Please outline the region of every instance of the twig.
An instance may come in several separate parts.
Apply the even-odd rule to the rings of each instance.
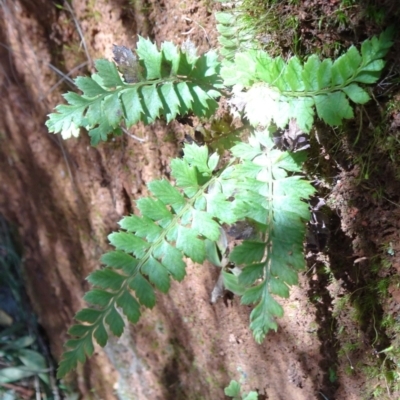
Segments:
[[[354,370],[354,368],[350,359],[348,356],[346,351],[343,352],[345,353],[347,360],[348,358],[348,360],[350,364],[351,369]]]
[[[124,133],[134,139],[140,142],[141,143],[143,143],[147,141],[149,139],[145,138],[140,138],[134,135],[127,131],[129,130],[125,129],[127,128],[121,127]]]
[[[89,66],[91,67],[93,66],[93,62],[89,53],[84,36],[81,28],[72,8],[68,2],[69,1],[64,0],[64,4],[70,13],[74,21],[76,28],[81,39],[81,44],[83,47],[85,51],[86,56],[88,60]]]
[[[55,84],[46,92],[46,96],[49,94],[59,86],[65,80],[69,82],[75,86],[74,82],[73,81],[69,76],[71,75],[78,70],[88,65],[88,61],[85,61],[72,69],[66,74],[65,74],[60,70],[51,64],[49,62],[49,67],[55,72],[61,76],[62,78]]]
[[[49,68],[53,70],[54,72],[63,77],[62,80],[66,80],[67,81],[73,85],[74,85],[74,83],[72,79],[69,76],[70,73],[66,74],[65,74],[60,70],[56,67],[50,63],[48,64]]]
[[[41,400],[40,388],[39,379],[37,375],[35,375],[34,380],[34,385],[36,393],[36,400]]]
[[[196,28],[192,27],[189,31],[181,33],[181,35],[190,35],[188,34],[192,33],[192,31]]]
[[[191,19],[187,17],[181,17],[185,20],[191,22],[193,22],[199,26],[203,31],[208,44],[210,45],[210,40],[206,31],[204,27],[196,21]],[[182,34],[189,34],[192,30],[192,29],[188,32]]]
[[[0,386],[9,389],[16,391],[14,392],[19,392],[21,396],[28,399],[32,397],[33,393],[33,391],[32,389],[28,389],[21,386],[16,385],[11,383],[1,383]]]
[[[50,385],[54,399],[55,400],[61,400],[61,398],[59,390],[54,374],[54,370],[52,371],[51,371],[49,375]]]
[[[360,137],[363,126],[363,120],[362,115],[363,117],[363,113],[361,110],[360,116],[360,120],[358,132],[357,136],[353,144],[354,147],[357,143]]]
[[[75,186],[75,181],[73,177],[72,173],[68,159],[63,143],[63,141],[60,136],[61,135],[57,135],[57,141],[63,155],[67,168],[69,176],[74,186]]]

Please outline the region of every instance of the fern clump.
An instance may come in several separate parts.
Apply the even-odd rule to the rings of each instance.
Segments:
[[[274,296],[289,297],[289,287],[298,283],[298,272],[305,267],[303,248],[306,225],[310,215],[306,201],[315,191],[301,173],[306,155],[305,151],[290,152],[277,149],[272,137],[278,127],[284,128],[289,121],[305,133],[310,132],[316,115],[331,126],[340,125],[344,119],[354,117],[350,101],[362,105],[371,98],[362,85],[376,82],[384,65],[383,59],[391,45],[392,32],[388,29],[379,36],[363,42],[360,53],[354,46],[335,61],[322,60],[312,54],[303,65],[296,56],[285,62],[281,57],[273,58],[264,52],[251,49],[240,49],[235,55],[226,53],[222,68],[214,51],[201,56],[177,49],[172,43],[165,42],[159,51],[149,40],[139,38],[136,54],[123,46],[113,49],[117,65],[104,59],[96,63],[97,72],[90,77],[79,77],[74,81],[83,94],[68,93],[64,96],[69,104],[58,106],[47,122],[48,129],[65,137],[78,136],[80,128],[88,130],[93,145],[97,144],[112,132],[118,133],[120,123],[130,126],[140,121],[150,123],[162,115],[168,122],[180,115],[191,113],[203,118],[212,115],[217,107],[216,99],[226,90],[232,90],[230,101],[244,124],[242,128],[229,130],[223,123],[223,138],[215,148],[229,156],[221,159],[216,152],[210,155],[208,146],[185,145],[183,157],[170,161],[174,184],[164,180],[152,181],[148,186],[151,196],[137,200],[138,215],[125,216],[119,223],[121,230],[110,234],[109,241],[115,249],[101,257],[104,268],[92,273],[87,279],[94,287],[84,297],[91,306],[78,312],[75,317],[78,323],[70,328],[65,352],[58,371],[60,378],[94,353],[94,339],[103,347],[108,341],[108,330],[118,336],[123,332],[124,322],[121,311],[132,324],[139,320],[143,307],[152,308],[155,304],[155,289],[167,294],[171,279],[181,281],[185,275],[184,256],[202,264],[206,259],[225,268],[227,257],[240,273],[232,274],[230,270],[223,270],[224,286],[240,296],[242,304],[256,304],[250,316],[250,326],[257,342],[261,342],[269,330],[277,330],[276,317],[283,316],[283,309]],[[225,227],[247,219],[256,229],[255,234],[226,254],[228,246],[223,246]],[[219,15],[220,32],[228,38],[230,22]],[[221,42],[228,52],[236,48],[234,43]]]

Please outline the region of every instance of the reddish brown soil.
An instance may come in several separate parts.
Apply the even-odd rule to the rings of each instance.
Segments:
[[[99,265],[99,256],[108,249],[106,235],[117,228],[117,220],[133,211],[135,199],[146,193],[146,182],[169,174],[169,159],[177,154],[177,144],[183,137],[184,129],[177,123],[166,125],[160,122],[151,127],[137,126],[130,133],[146,139],[143,143],[125,135],[93,148],[86,135],[63,142],[60,137],[48,133],[44,125],[46,116],[61,100],[60,93],[74,89],[54,71],[54,67],[72,76],[85,73],[92,68],[92,59],[103,57],[111,59],[113,43],[134,47],[137,33],[159,42],[167,40],[180,44],[188,38],[203,52],[216,45],[216,33],[213,13],[218,7],[210,1],[180,0],[136,2],[120,0],[72,1],[71,10],[56,8],[53,3],[43,0],[3,0],[0,6],[0,82],[2,105],[0,116],[0,212],[18,227],[25,253],[25,275],[30,298],[49,339],[54,357],[60,357],[67,330],[76,311],[82,307],[82,294],[89,288],[84,278]],[[184,283],[174,283],[168,295],[158,295],[155,309],[145,312],[138,325],[130,327],[120,339],[111,339],[105,350],[97,349],[96,355],[70,378],[84,398],[157,400],[182,399],[224,399],[223,390],[232,378],[240,381],[246,390],[257,390],[269,400],[363,399],[368,381],[357,361],[364,363],[374,346],[371,326],[363,327],[344,313],[335,314],[335,304],[344,294],[357,290],[371,259],[385,243],[393,243],[392,269],[400,272],[399,211],[387,202],[373,203],[371,194],[357,184],[357,167],[345,168],[343,160],[337,159],[333,178],[324,188],[332,211],[331,245],[324,255],[308,255],[309,270],[300,277],[301,286],[293,288],[290,298],[284,302],[285,316],[279,320],[279,332],[269,334],[263,345],[256,345],[248,328],[250,308],[241,306],[237,297],[227,307],[222,301],[212,306],[208,302],[219,271],[209,265],[189,265]],[[355,352],[340,354],[341,344],[357,339],[361,344]],[[393,300],[387,307],[397,313],[400,291],[394,286],[389,289]],[[86,53],[76,23],[84,34]],[[340,326],[347,336],[336,336]],[[328,277],[323,268],[331,268],[332,274]],[[347,373],[349,362],[354,366],[351,374]],[[325,143],[317,146],[323,155]],[[398,194],[398,186],[389,189]],[[370,236],[367,232],[381,232]]]

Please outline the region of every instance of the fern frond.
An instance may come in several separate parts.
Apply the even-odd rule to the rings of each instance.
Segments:
[[[259,47],[255,39],[255,33],[245,24],[243,22],[239,13],[233,10],[229,11],[227,11],[214,13],[217,21],[216,28],[219,34],[218,39],[220,46],[219,52],[224,59],[225,60],[229,61],[234,59],[236,53],[259,48]]]
[[[198,57],[187,52],[180,50],[170,42],[164,42],[160,50],[149,40],[139,37],[137,48],[137,82],[129,83],[123,81],[114,63],[103,59],[96,62],[97,73],[89,77],[78,77],[75,81],[76,86],[82,91],[82,95],[70,92],[63,96],[69,104],[56,106],[56,113],[50,114],[46,124],[50,132],[61,133],[64,139],[79,135],[80,127],[88,130],[93,146],[106,139],[110,132],[119,133],[118,128],[122,121],[129,127],[140,121],[148,124],[163,115],[169,123],[178,115],[185,115],[191,111],[200,117],[213,115],[217,107],[215,99],[220,96],[221,82],[219,75],[219,64],[216,53],[212,51]],[[136,59],[130,54],[127,62],[134,63]]]
[[[393,29],[388,29],[379,36],[365,41],[361,47],[361,54],[354,45],[344,54],[335,61],[328,59],[320,61],[317,55],[311,55],[303,66],[297,57],[293,57],[286,63],[281,57],[271,58],[267,53],[259,51],[250,51],[236,54],[233,62],[224,65],[220,72],[226,86],[237,86],[236,94],[240,94],[241,101],[245,103],[244,110],[246,115],[253,126],[269,126],[273,120],[278,127],[283,128],[291,118],[296,119],[298,125],[305,132],[309,132],[313,124],[315,114],[329,125],[334,126],[341,125],[342,121],[353,117],[353,112],[349,100],[357,104],[363,104],[370,100],[369,95],[358,83],[370,84],[377,81],[385,64],[382,59],[386,54],[393,43],[391,39],[393,35]]]
[[[114,335],[120,336],[124,328],[124,323],[119,310],[123,312],[131,323],[137,323],[141,314],[141,305],[151,309],[155,304],[154,288],[164,293],[168,292],[170,285],[170,278],[180,281],[185,277],[184,255],[201,264],[206,258],[205,239],[216,242],[220,235],[220,223],[232,223],[237,220],[228,200],[229,194],[220,190],[220,183],[224,170],[214,172],[220,158],[215,154],[209,156],[207,148],[194,144],[185,147],[184,159],[176,159],[171,162],[172,175],[176,181],[176,188],[165,180],[152,181],[148,186],[153,197],[143,198],[136,202],[142,216],[133,215],[124,217],[119,224],[123,231],[111,233],[108,238],[115,250],[105,254],[100,261],[107,266],[89,275],[88,281],[95,287],[85,295],[85,300],[92,305],[78,312],[74,318],[79,322],[70,329],[69,334],[74,337],[66,343],[67,350],[64,354],[57,374],[60,378],[93,353],[93,340],[104,346],[108,339],[106,324]]]
[[[289,285],[298,284],[298,272],[305,267],[303,248],[306,224],[310,217],[307,203],[302,200],[311,196],[315,191],[311,184],[300,176],[292,174],[301,172],[301,166],[304,159],[302,153],[288,153],[273,149],[274,144],[268,131],[255,133],[248,144],[242,143],[232,148],[232,154],[241,159],[241,163],[236,166],[232,176],[236,181],[238,194],[236,207],[241,210],[241,217],[251,218],[258,223],[262,233],[261,238],[245,241],[234,249],[230,255],[230,260],[237,265],[244,266],[238,278],[226,273],[224,279],[226,287],[242,297],[242,304],[257,304],[250,315],[251,325],[256,342],[261,342],[270,329],[277,329],[275,318],[283,315],[283,309],[273,296],[289,297]]]

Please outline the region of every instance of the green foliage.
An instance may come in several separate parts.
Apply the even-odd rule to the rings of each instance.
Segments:
[[[290,119],[294,118],[301,129],[305,132],[310,132],[313,125],[315,112],[327,124],[333,126],[341,125],[343,119],[353,118],[353,111],[350,105],[349,100],[357,104],[363,104],[370,100],[370,95],[359,85],[376,83],[385,64],[382,59],[392,45],[393,29],[388,29],[380,35],[364,42],[361,47],[361,53],[353,46],[344,54],[336,60],[326,59],[322,61],[315,55],[311,55],[303,66],[297,57],[293,57],[286,63],[281,57],[271,58],[267,53],[259,51],[252,51],[237,53],[233,62],[225,62],[221,72],[225,85],[234,86],[233,91],[236,97],[244,106],[244,113],[253,126],[269,126],[273,121],[279,128],[284,128]]]
[[[130,74],[128,75],[124,63],[120,68],[123,74],[132,83],[123,82],[115,64],[103,59],[96,61],[97,73],[89,77],[78,77],[75,81],[76,87],[82,91],[82,95],[70,92],[63,95],[68,104],[56,106],[57,113],[50,114],[46,124],[50,132],[61,133],[64,139],[79,135],[80,127],[88,130],[93,145],[106,140],[109,133],[119,133],[119,126],[123,121],[128,128],[139,121],[150,124],[163,115],[168,122],[175,119],[177,115],[185,115],[191,111],[199,117],[209,117],[215,112],[217,105],[215,98],[220,97],[221,82],[219,76],[219,64],[216,53],[212,51],[199,57],[188,51],[179,50],[171,42],[163,42],[160,52],[150,40],[139,37],[137,48],[138,61],[132,54],[128,60]]]
[[[0,327],[0,358],[1,362],[0,375],[0,398],[10,400],[23,398],[14,388],[23,387],[28,391],[40,393],[42,398],[52,399],[60,398],[60,394],[67,395],[62,387],[56,387],[55,378],[49,353],[39,332],[37,319],[26,302],[26,296],[22,271],[22,262],[19,247],[12,234],[13,230],[0,213],[0,282],[1,304]]]
[[[75,368],[78,361],[82,362],[93,353],[93,338],[102,346],[106,345],[108,337],[106,324],[114,335],[120,336],[124,328],[124,322],[119,309],[131,323],[137,323],[141,314],[141,306],[152,308],[155,303],[154,288],[166,294],[170,287],[170,278],[180,281],[185,277],[184,255],[201,264],[206,258],[205,239],[216,241],[220,236],[219,223],[231,223],[235,221],[235,215],[228,208],[227,195],[216,190],[206,192],[210,186],[214,187],[222,181],[219,173],[214,173],[219,157],[214,154],[209,157],[207,148],[194,145],[186,146],[184,158],[171,161],[171,173],[177,182],[175,187],[165,180],[153,181],[147,186],[154,197],[142,198],[136,204],[142,216],[133,215],[125,217],[120,221],[121,231],[112,233],[108,237],[115,250],[105,254],[100,261],[107,266],[89,275],[88,280],[95,288],[85,294],[85,300],[93,306],[82,310],[74,317],[80,322],[70,328],[69,333],[73,338],[66,343],[68,350],[60,364],[58,376],[64,376],[70,369]]]
[[[231,12],[217,12],[215,16],[217,23],[216,27],[219,34],[218,41],[220,45],[219,53],[223,56],[225,60],[233,60],[237,51],[246,51],[252,49],[256,49],[259,47],[254,39],[254,31],[245,24],[244,24],[239,14]]]
[[[225,395],[233,398],[233,400],[257,400],[258,396],[257,392],[252,391],[247,394],[241,394],[241,386],[237,381],[233,380],[232,380],[229,385],[229,386],[224,389],[224,391]]]
[[[300,173],[304,154],[283,152],[273,148],[274,144],[268,132],[257,132],[250,139],[248,144],[241,143],[232,148],[232,153],[243,161],[235,168],[236,186],[238,191],[237,206],[241,217],[250,218],[258,223],[263,234],[259,240],[245,241],[234,249],[229,258],[234,264],[244,266],[237,280],[245,289],[242,293],[242,304],[257,304],[250,316],[252,330],[256,341],[261,343],[269,329],[277,329],[275,318],[283,315],[283,309],[272,296],[277,295],[285,298],[289,296],[289,286],[298,283],[298,271],[304,268],[303,244],[305,233],[305,224],[310,218],[307,202],[301,201],[310,197],[315,191],[309,182],[292,173]]]
[[[49,377],[46,373],[47,367],[46,359],[38,352],[29,348],[34,344],[35,340],[34,336],[24,336],[17,339],[14,337],[10,338],[10,334],[15,333],[15,329],[9,328],[0,333],[0,357],[11,365],[3,368],[0,371],[0,384],[6,384],[16,382],[22,379],[38,375],[46,385],[49,385]]]
[[[64,96],[70,105],[59,105],[46,123],[51,132],[61,132],[64,138],[77,134],[80,126],[88,129],[93,145],[104,139],[123,121],[128,127],[139,121],[150,123],[163,114],[167,121],[191,111],[198,116],[209,116],[217,109],[215,99],[219,96],[223,78],[225,87],[232,87],[233,103],[241,111],[240,103],[250,124],[243,139],[236,129],[215,147],[219,152],[230,150],[231,157],[220,158],[216,153],[210,155],[207,146],[189,145],[184,148],[184,157],[171,160],[171,170],[175,185],[163,179],[148,183],[151,197],[139,199],[137,205],[140,215],[130,215],[120,220],[121,231],[110,234],[108,238],[115,250],[105,254],[101,260],[105,267],[91,274],[87,279],[94,288],[84,296],[90,306],[76,313],[77,324],[69,329],[70,338],[58,371],[59,378],[94,353],[94,339],[103,347],[107,342],[109,331],[118,337],[122,334],[125,323],[121,313],[133,324],[139,320],[143,307],[152,308],[156,304],[155,289],[165,294],[169,291],[171,278],[181,282],[185,275],[184,256],[200,264],[207,259],[219,265],[217,248],[223,240],[223,224],[230,225],[246,219],[257,227],[255,235],[237,246],[229,256],[231,262],[242,271],[235,275],[227,271],[222,272],[225,286],[241,297],[242,304],[256,304],[250,316],[250,326],[257,342],[262,342],[268,330],[277,330],[276,317],[283,316],[283,309],[274,296],[289,297],[289,287],[298,283],[298,271],[304,268],[303,243],[309,211],[305,200],[315,192],[311,184],[301,176],[301,166],[305,159],[304,152],[292,153],[275,149],[272,137],[277,125],[283,128],[292,117],[304,132],[310,132],[315,113],[329,125],[338,125],[345,119],[354,116],[349,100],[363,105],[370,97],[360,84],[375,83],[384,65],[383,58],[392,43],[389,29],[379,37],[364,42],[360,52],[354,47],[335,61],[329,59],[321,61],[314,54],[303,64],[295,57],[286,62],[280,57],[272,58],[264,52],[253,50],[239,52],[231,60],[225,50],[236,48],[236,44],[223,44],[226,57],[220,74],[216,54],[212,52],[198,58],[189,52],[180,51],[170,43],[164,43],[160,51],[149,41],[140,37],[136,57],[129,49],[117,47],[114,53],[123,81],[115,65],[105,60],[99,60],[96,65],[98,73],[89,78],[77,78],[76,83],[83,95],[68,93]],[[219,13],[220,26],[232,27],[232,23]],[[227,29],[223,35],[232,35]]]

